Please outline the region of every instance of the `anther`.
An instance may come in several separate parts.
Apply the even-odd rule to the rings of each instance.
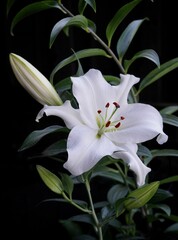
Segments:
[[[98,110],[97,113],[99,114],[103,111],[100,110]]]
[[[109,102],[104,106],[107,108],[110,106]]]
[[[126,118],[122,116],[121,117],[120,119],[123,120]]]
[[[119,128],[121,124],[119,121],[115,126],[115,128]]]
[[[105,125],[105,127],[109,127],[111,123],[111,121],[108,121]]]
[[[113,102],[113,103],[117,109],[118,108],[121,106],[117,103],[117,102]]]

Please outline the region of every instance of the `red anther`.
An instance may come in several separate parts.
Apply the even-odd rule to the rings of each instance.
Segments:
[[[123,116],[121,116],[121,120],[124,120],[126,118]]]
[[[107,108],[110,106],[109,102],[104,106]]]
[[[117,109],[118,108],[121,106],[117,103],[117,102],[113,102],[113,103]]]
[[[111,123],[111,121],[108,121],[105,126],[105,127],[109,127]]]
[[[99,114],[103,111],[100,110],[98,110],[97,113]]]
[[[119,128],[121,124],[119,121],[115,126],[115,128]]]

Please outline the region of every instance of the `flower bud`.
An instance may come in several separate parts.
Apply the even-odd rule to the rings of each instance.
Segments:
[[[149,184],[146,184],[139,188],[133,191],[129,194],[127,199],[125,200],[124,204],[126,209],[129,210],[136,208],[139,208],[145,205],[154,195],[158,189],[160,182],[158,181],[156,181]]]
[[[14,73],[16,77],[19,82],[33,98],[41,104],[44,105],[62,105],[63,103],[61,99],[53,86],[45,76],[40,72],[31,64],[26,60],[20,56],[16,54],[12,53],[10,53],[9,57],[11,66]]]
[[[41,166],[42,165],[37,165],[36,167],[39,174],[41,178],[47,187],[52,191],[58,194],[62,194],[63,190],[63,185],[60,179],[53,173],[47,169]]]

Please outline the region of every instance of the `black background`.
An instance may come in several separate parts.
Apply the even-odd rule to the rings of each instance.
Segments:
[[[59,204],[45,204],[38,206],[39,202],[49,197],[56,197],[53,193],[44,186],[36,171],[35,167],[36,163],[45,163],[40,160],[28,159],[28,153],[19,153],[18,149],[27,135],[33,130],[41,128],[43,123],[40,124],[35,122],[36,115],[41,108],[41,105],[31,98],[19,84],[12,73],[9,63],[8,55],[11,52],[17,53],[29,61],[47,77],[58,62],[72,54],[71,47],[76,51],[83,48],[99,46],[89,35],[74,27],[71,33],[72,38],[67,38],[62,32],[50,50],[48,46],[50,31],[56,22],[63,17],[62,13],[57,10],[48,10],[32,16],[25,19],[14,28],[14,37],[10,33],[10,24],[13,17],[21,8],[32,1],[22,1],[18,0],[14,5],[7,18],[6,13],[6,6],[1,3],[2,7],[1,50],[1,126],[2,130],[1,159],[0,163],[2,212],[1,218],[5,239],[9,236],[23,237],[24,240],[37,235],[45,236],[49,234],[59,239],[61,235],[61,228],[59,231],[58,219],[67,216],[72,209]],[[142,49],[151,48],[157,52],[160,58],[161,64],[178,56],[178,48],[177,44],[178,40],[177,29],[178,18],[176,1],[160,0],[156,0],[153,2],[147,0],[142,2],[129,16],[127,20],[139,19],[147,16],[150,20],[143,23],[136,36],[129,50],[128,58],[134,53]],[[149,87],[141,94],[140,99],[143,102],[149,103],[159,108],[166,106],[178,104],[177,86],[178,78],[178,70],[176,69],[168,74],[163,78]],[[108,2],[96,1],[98,5],[96,16],[90,9],[87,13],[96,22],[98,34],[105,39],[105,28],[108,22],[119,7],[123,5],[127,1],[117,1],[111,0],[108,6]],[[178,170],[178,158],[158,159],[152,165],[152,179],[159,180],[177,174]],[[106,74],[119,74],[117,67],[111,60],[110,65],[102,59],[98,57],[85,60],[82,62],[86,72],[91,67],[99,68]],[[137,61],[131,69],[132,73],[138,76],[143,77],[150,70],[155,67],[153,63],[143,59]],[[169,135],[169,139],[164,148],[178,148],[178,132],[175,127],[165,126],[165,132]],[[178,215],[178,210],[176,206],[177,196],[177,184],[172,184],[169,188],[175,196],[171,203],[174,213]],[[62,79],[70,73],[75,73],[77,65],[73,64],[63,70],[56,76]],[[75,1],[67,1],[67,5],[75,12]],[[117,31],[116,37],[113,41],[113,46],[119,35],[121,31]],[[55,168],[55,163],[51,166]]]

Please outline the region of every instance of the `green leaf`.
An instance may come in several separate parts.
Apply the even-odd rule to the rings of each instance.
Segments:
[[[42,155],[47,157],[52,156],[58,155],[58,154],[66,152],[66,140],[60,140],[52,144],[42,152]]]
[[[115,184],[117,185],[113,185],[109,190],[107,194],[107,198],[109,202],[109,203],[113,204],[120,199],[123,198],[127,195],[128,191],[128,187],[122,184]]]
[[[71,18],[72,17],[68,17],[64,18],[57,22],[52,29],[50,36],[49,48],[51,48],[54,42],[58,35],[67,24]]]
[[[82,234],[82,230],[80,225],[74,222],[67,220],[60,220],[59,222],[61,223],[64,229],[66,229],[67,232],[70,237],[71,235],[71,239],[74,238],[76,237],[74,236],[80,236]]]
[[[177,127],[178,127],[178,117],[174,115],[164,114],[162,114],[163,120],[164,123]]]
[[[20,151],[22,151],[31,147],[38,143],[43,137],[51,133],[56,132],[66,132],[68,131],[67,128],[57,125],[52,125],[54,126],[51,126],[41,130],[36,130],[30,133],[25,140],[21,146],[19,150]]]
[[[84,74],[84,72],[81,64],[79,59],[78,58],[76,53],[74,52],[75,55],[77,60],[78,66],[77,72],[76,72],[75,76],[79,77],[80,76]]]
[[[93,219],[91,215],[85,214],[79,214],[81,215],[77,215],[69,218],[68,220],[72,221],[81,222],[88,223],[92,225],[93,227],[94,222],[93,224]]]
[[[161,110],[160,111],[161,114],[172,114],[176,112],[177,110],[178,112],[178,105],[174,105],[176,106],[170,106],[166,107]]]
[[[108,205],[104,207],[101,209],[101,219],[104,220],[104,224],[105,223],[108,221],[106,220],[110,220],[113,215],[115,215],[115,212],[112,206],[110,205]]]
[[[88,5],[93,9],[96,14],[96,4],[95,0],[79,0],[78,6],[78,10],[80,14],[83,14],[86,7]]]
[[[139,208],[145,205],[154,195],[158,189],[159,185],[159,181],[156,181],[149,184],[147,184],[135,190],[128,194],[127,199],[126,198],[124,205],[125,203],[125,207],[128,211],[129,210],[136,208]]]
[[[94,11],[95,13],[96,11],[96,4],[95,0],[84,0],[87,4],[91,6],[91,7]]]
[[[120,62],[122,62],[122,60],[128,49],[138,29],[143,22],[143,21],[147,19],[148,18],[143,18],[145,19],[136,20],[132,21],[126,28],[121,35],[117,43],[117,52],[119,59]]]
[[[71,18],[68,22],[66,26],[66,27],[73,26],[77,26],[82,28],[85,29],[88,27],[88,21],[86,17],[82,15],[78,15],[71,17]]]
[[[7,0],[6,11],[7,16],[8,15],[11,8],[15,2],[15,0]]]
[[[174,175],[176,176],[172,176],[161,180],[160,183],[161,184],[166,184],[172,182],[178,181],[178,175]]]
[[[71,90],[72,83],[70,77],[68,77],[64,79],[59,81],[59,82],[55,84],[55,88],[56,90],[59,94],[60,96],[64,91]]]
[[[164,232],[167,233],[171,232],[175,232],[178,233],[178,223],[175,223],[166,228]]]
[[[162,201],[171,197],[173,197],[173,194],[171,193],[167,190],[161,189],[159,188],[155,194],[150,201],[150,203],[160,203],[160,201]]]
[[[78,10],[81,15],[83,15],[84,12],[87,5],[88,4],[84,1],[86,0],[79,0],[78,3]]]
[[[53,0],[48,0],[50,1],[41,1],[30,4],[26,6],[17,13],[13,19],[12,22],[10,30],[11,34],[14,35],[13,32],[14,27],[22,20],[27,17],[33,14],[49,9],[54,8],[61,9],[57,2]]]
[[[123,183],[123,179],[122,178],[118,173],[112,172],[99,171],[97,172],[95,171],[93,175],[92,173],[92,177],[97,177],[95,176],[99,177],[97,176],[108,178],[112,180],[113,180]]]
[[[155,157],[159,157],[157,156],[161,157],[159,156],[163,157],[167,156],[178,157],[178,150],[172,149],[162,149],[158,150],[160,149],[154,149],[156,150],[151,150],[152,156]]]
[[[68,194],[71,200],[72,197],[72,193],[74,188],[74,184],[72,180],[68,175],[64,173],[60,173],[61,177],[61,179],[65,192],[68,193]]]
[[[147,207],[150,209],[150,208],[153,209],[151,208],[160,209],[165,212],[167,216],[170,216],[171,212],[171,208],[166,204],[162,204],[158,203],[160,204],[151,204]]]
[[[143,50],[136,53],[132,58],[133,59],[127,60],[124,61],[124,66],[127,73],[128,71],[128,70],[132,63],[136,60],[140,58],[146,58],[150,60],[156,64],[158,68],[159,66],[160,68],[160,62],[158,54],[152,49],[145,49],[147,50]]]
[[[101,166],[97,167],[93,169],[92,178],[97,177],[102,177],[110,179],[116,181],[120,183],[124,183],[123,177],[117,172],[119,171],[112,171],[114,170],[108,167],[101,167],[103,166],[99,167]],[[131,184],[129,185],[134,186],[134,184],[131,179],[128,178],[127,180],[128,184]]]
[[[103,75],[106,81],[107,81],[112,85],[118,85],[120,82],[120,78],[112,75]]]
[[[131,2],[126,4],[119,9],[111,20],[107,26],[106,31],[106,36],[108,41],[108,45],[110,48],[112,38],[116,30],[120,24],[124,19],[134,8],[135,7],[143,0],[133,0],[135,1],[131,1]]]
[[[142,80],[139,86],[139,88],[136,94],[137,95],[145,88],[168,73],[173,70],[177,68],[178,66],[178,58],[175,58],[168,61],[163,64],[161,64],[159,68],[156,68],[147,74]]]
[[[58,194],[61,194],[63,191],[63,186],[61,181],[55,174],[51,172],[47,169],[40,165],[37,165],[36,167],[39,174],[41,178],[47,187],[54,192]]]
[[[169,217],[165,216],[170,220],[173,221],[178,222],[178,216],[176,215],[171,214]]]
[[[143,160],[145,165],[146,165],[151,161],[153,157],[151,151],[146,147],[141,144],[138,144],[138,149],[137,153],[139,157]]]
[[[88,19],[88,29],[93,30],[91,31],[96,32],[96,25],[92,20]],[[87,29],[87,31],[88,31],[88,30]]]
[[[73,54],[67,58],[63,60],[59,63],[56,66],[51,73],[50,78],[50,82],[53,82],[54,75],[55,75],[57,71],[58,71],[67,65],[77,60],[78,59],[81,59],[86,57],[99,56],[103,56],[107,57],[111,58],[110,57],[104,50],[97,48],[92,48],[88,49],[84,49],[77,52],[74,53],[76,54]],[[77,58],[76,57],[77,55]]]

